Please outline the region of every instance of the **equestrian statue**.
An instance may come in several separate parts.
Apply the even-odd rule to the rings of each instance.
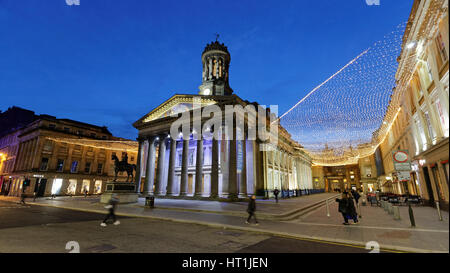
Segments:
[[[136,170],[136,164],[128,164],[128,157],[126,153],[125,154],[122,159],[122,161],[119,161],[118,157],[114,154],[112,156],[112,160],[116,161],[115,162],[115,169],[114,167],[115,173],[115,177],[113,181],[116,182],[118,173],[121,172],[126,171],[128,176],[126,182],[129,182],[129,179],[131,175],[131,180],[132,182],[134,177],[132,172]]]

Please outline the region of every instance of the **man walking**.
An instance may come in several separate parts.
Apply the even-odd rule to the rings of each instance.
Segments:
[[[278,198],[279,190],[276,188],[275,187],[273,194],[274,192],[276,203],[278,203]]]
[[[105,208],[106,208],[110,211],[109,212],[102,223],[100,225],[104,227],[108,225],[106,223],[109,218],[112,218],[113,220],[113,224],[115,225],[119,225],[120,223],[120,221],[116,220],[115,212],[116,206],[119,201],[119,199],[116,194],[113,194],[109,203]]]
[[[256,196],[254,195],[252,195],[249,202],[247,211],[249,215],[249,216],[245,223],[248,224],[250,223],[250,220],[253,215],[255,221],[255,225],[258,225],[258,221],[257,221],[255,213],[256,209],[256,201],[255,203]]]

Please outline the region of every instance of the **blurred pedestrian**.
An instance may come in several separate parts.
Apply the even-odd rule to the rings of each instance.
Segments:
[[[275,187],[273,194],[274,192],[276,203],[278,203],[278,198],[279,190],[276,188]]]
[[[110,219],[108,218],[112,218],[114,226],[115,225],[119,225],[120,223],[121,222],[116,219],[115,211],[116,207],[119,202],[119,197],[115,194],[114,193],[111,197],[111,198],[108,205],[104,207],[108,209],[108,213],[104,220],[100,225],[104,227],[107,226],[107,221]]]
[[[86,185],[84,188],[84,197],[86,198],[88,194],[88,191]]]
[[[258,225],[258,221],[257,221],[255,213],[256,209],[256,196],[254,195],[252,195],[249,202],[247,211],[249,215],[249,216],[245,223],[248,224],[250,223],[250,219],[251,219],[253,215],[253,217],[255,221],[255,225]]]

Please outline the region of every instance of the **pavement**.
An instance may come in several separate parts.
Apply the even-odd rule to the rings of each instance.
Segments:
[[[442,211],[443,221],[439,221],[436,210],[430,207],[413,207],[417,227],[410,227],[407,207],[400,207],[401,220],[396,220],[389,214],[379,207],[361,206],[362,217],[359,224],[346,226],[342,225],[342,217],[337,211],[337,204],[334,200],[335,194],[329,193],[312,195],[280,200],[278,204],[271,200],[257,200],[257,216],[261,222],[259,226],[245,224],[246,214],[246,202],[233,203],[227,202],[164,199],[155,199],[155,209],[144,207],[144,199],[141,198],[137,204],[120,205],[117,210],[117,215],[204,225],[210,227],[254,232],[264,235],[268,235],[314,242],[329,242],[341,245],[368,247],[368,244],[378,246],[383,250],[406,252],[432,252],[449,253],[449,217],[447,212]],[[56,199],[42,198],[28,204],[43,206],[62,208],[80,211],[99,213],[106,213],[105,205],[99,203],[98,197],[57,197]],[[0,200],[18,202],[18,198],[0,196]],[[328,206],[329,216],[325,204],[326,199],[331,199]],[[293,214],[296,217],[285,217]]]

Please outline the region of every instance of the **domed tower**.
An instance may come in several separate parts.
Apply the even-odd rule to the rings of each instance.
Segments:
[[[206,45],[205,49],[202,54],[203,73],[202,74],[202,84],[199,88],[200,90],[199,95],[231,95],[233,92],[229,85],[229,66],[231,58],[227,48],[223,43],[221,45],[216,39],[216,41]]]

